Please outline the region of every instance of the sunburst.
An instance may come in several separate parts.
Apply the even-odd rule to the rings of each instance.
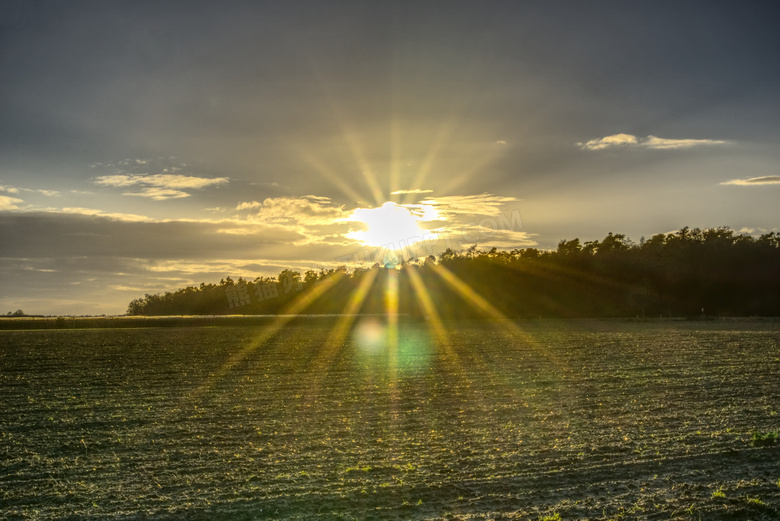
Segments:
[[[400,190],[400,202],[390,201],[390,195],[383,194],[376,171],[387,170],[390,192],[399,191],[402,157],[401,148],[401,120],[397,117],[391,118],[390,163],[378,169],[372,165],[355,128],[349,124],[345,113],[336,106],[325,92],[333,118],[341,132],[341,137],[352,161],[347,170],[359,170],[364,184],[363,191],[346,182],[342,174],[346,166],[336,167],[327,165],[302,149],[301,156],[309,166],[352,201],[363,206],[354,209],[344,221],[357,223],[362,229],[349,231],[346,237],[369,247],[385,248],[387,252],[380,267],[362,275],[330,332],[323,340],[311,362],[319,376],[310,382],[309,396],[316,396],[320,382],[341,350],[351,342],[369,341],[374,349],[387,348],[390,395],[398,398],[397,380],[399,344],[403,341],[404,329],[399,319],[399,276],[403,273],[408,276],[411,298],[415,300],[426,317],[425,323],[432,339],[441,356],[455,374],[465,378],[468,373],[455,349],[442,312],[441,296],[430,290],[415,265],[409,265],[397,271],[398,257],[395,252],[423,241],[437,238],[436,230],[425,229],[425,223],[442,219],[434,206],[410,202],[414,190]],[[209,386],[251,353],[267,342],[296,315],[303,313],[318,299],[325,298],[333,283],[312,287],[282,311],[283,315],[234,356],[203,387]],[[496,308],[440,263],[431,270],[466,304],[497,325],[502,334],[512,338],[527,338],[526,334]],[[427,151],[422,157],[416,172],[411,175],[412,189],[418,188],[427,182],[436,169],[437,162],[454,134],[462,115],[454,108],[439,126]],[[373,325],[366,335],[349,335],[362,326],[358,317],[369,294],[373,294],[381,279],[383,283],[384,313],[381,327]],[[465,166],[448,177],[443,186],[451,187],[474,174],[474,169],[483,167],[495,158],[494,153],[475,158],[472,167]],[[384,277],[377,277],[381,269],[386,269]],[[366,205],[366,201],[373,201],[374,206]],[[371,194],[366,198],[362,191]]]

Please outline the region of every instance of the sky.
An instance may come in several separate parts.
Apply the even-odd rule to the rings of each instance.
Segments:
[[[561,239],[599,240],[612,231],[636,240],[685,227],[726,227],[756,235],[780,229],[780,87],[778,9],[772,2],[464,1],[199,2],[101,1],[42,2],[1,0],[0,5],[0,313],[19,309],[32,314],[123,314],[132,298],[222,279],[274,275],[286,268],[301,270],[382,262],[382,249],[399,249],[400,258],[423,257],[451,248],[555,248]]]

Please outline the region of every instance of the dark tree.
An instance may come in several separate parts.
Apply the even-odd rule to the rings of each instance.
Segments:
[[[774,232],[756,238],[746,234],[736,234],[729,228],[693,229],[685,228],[671,234],[658,234],[635,245],[625,235],[610,233],[601,241],[562,240],[555,251],[543,251],[533,248],[505,251],[494,248],[486,252],[472,246],[462,253],[448,249],[438,256],[405,263],[393,275],[399,289],[398,312],[418,317],[425,312],[416,291],[421,283],[442,318],[484,317],[485,307],[477,305],[442,276],[443,269],[462,282],[474,294],[507,317],[548,317],[721,316],[780,316],[780,236]],[[386,291],[392,270],[378,265],[349,273],[345,267],[301,273],[286,269],[275,278],[259,277],[252,281],[224,279],[218,284],[202,284],[133,300],[128,306],[128,315],[200,314],[273,314],[287,311],[300,297],[308,298],[304,313],[340,313],[348,309],[353,295],[360,289],[366,294],[357,313],[383,313],[386,309]]]

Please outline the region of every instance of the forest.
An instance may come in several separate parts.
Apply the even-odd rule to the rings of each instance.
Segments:
[[[393,304],[399,314],[424,318],[434,307],[441,319],[478,318],[498,312],[507,318],[570,317],[661,317],[780,316],[780,234],[772,232],[756,237],[726,228],[694,229],[685,228],[635,243],[622,234],[609,233],[602,241],[561,240],[556,250],[522,249],[481,251],[476,245],[459,252],[448,249],[439,255],[406,261],[393,268],[379,266],[350,269],[343,267],[301,273],[286,269],[276,277],[258,277],[251,281],[227,277],[218,284],[202,284],[160,294],[146,295],[130,302],[128,315],[194,315],[303,313],[307,314],[356,313],[387,313],[388,286],[398,298]]]

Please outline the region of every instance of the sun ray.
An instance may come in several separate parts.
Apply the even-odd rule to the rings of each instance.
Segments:
[[[506,321],[507,319],[502,313],[476,292],[453,273],[440,263],[433,266],[433,271],[439,276],[453,289],[465,299],[470,304],[490,318],[499,321]]]
[[[529,346],[536,345],[532,338],[496,308],[448,269],[440,264],[436,264],[433,269],[436,274],[444,280],[444,282],[457,292],[465,301],[474,307],[496,323],[505,334],[510,338],[520,338]],[[537,349],[536,351],[543,356],[548,359],[559,368],[563,368],[563,365],[555,358],[553,354],[545,351],[541,351]]]
[[[229,359],[220,369],[210,376],[204,383],[191,393],[191,398],[201,395],[210,388],[234,367],[246,358],[251,353],[265,344],[286,325],[315,301],[336,285],[336,281],[316,285],[305,292],[275,317],[272,323],[267,327],[250,343],[245,346]],[[337,280],[340,276],[336,274]]]
[[[466,181],[474,178],[478,174],[484,171],[489,165],[498,160],[499,156],[495,154],[486,154],[480,158],[469,167],[464,170],[447,177],[447,178],[440,186],[438,192],[443,193],[453,193]]]
[[[456,351],[452,348],[451,341],[438,311],[429,292],[415,266],[410,265],[406,267],[405,272],[408,276],[417,299],[427,317],[429,326],[434,337],[434,341],[444,355],[444,361],[450,365],[454,374],[463,379],[468,380],[459,356]]]
[[[392,193],[401,189],[400,183],[401,173],[401,143],[402,127],[400,114],[401,100],[400,91],[401,87],[399,63],[399,59],[398,49],[395,49],[393,54],[391,82],[392,82],[391,94],[392,98],[392,113],[390,121],[390,156],[389,179],[389,192]]]
[[[339,350],[344,347],[348,335],[366,298],[378,275],[378,270],[369,270],[363,277],[358,286],[351,294],[340,317],[323,344],[318,351],[310,365],[316,370],[313,374],[312,381],[307,384],[307,403],[311,403],[318,394],[322,381],[325,377],[332,362]]]
[[[440,316],[424,283],[415,266],[411,265],[405,268],[405,272],[408,276],[417,299],[427,317],[430,322],[435,341],[442,346],[448,346],[450,342],[449,337]]]
[[[381,205],[385,201],[385,197],[381,188],[378,183],[370,165],[363,155],[355,133],[344,129],[343,134],[344,139],[350,150],[377,205]]]
[[[365,198],[354,189],[335,172],[331,169],[317,160],[309,153],[303,150],[299,150],[298,153],[308,165],[312,167],[323,177],[337,188],[347,197],[351,200],[357,202],[363,201]]]
[[[411,185],[412,188],[418,188],[422,187],[441,150],[454,131],[460,118],[454,114],[440,124],[432,143],[429,149],[418,168],[417,173]],[[408,203],[414,196],[406,193],[402,198],[403,203]]]
[[[378,270],[374,269],[366,272],[363,276],[357,288],[352,292],[342,313],[328,338],[325,343],[326,349],[336,349],[341,347],[349,332],[363,303],[377,276]]]
[[[388,355],[388,368],[390,405],[394,418],[398,418],[398,408],[400,400],[398,385],[398,338],[399,334],[398,321],[399,298],[398,297],[398,278],[399,272],[395,269],[387,269],[387,284],[385,296],[385,310],[387,315]]]
[[[498,326],[498,332],[504,335],[510,340],[519,339],[524,347],[526,347],[537,356],[553,365],[561,373],[565,373],[567,369],[555,355],[548,350],[538,347],[535,339],[502,314],[499,310],[478,294],[457,276],[445,267],[439,264],[434,266],[433,270],[446,284],[454,290],[468,303],[473,306]],[[489,378],[510,393],[519,405],[527,399],[522,388],[518,388],[515,382],[507,378],[505,373],[495,370],[496,360],[492,360],[474,348],[468,352],[469,361],[477,365],[477,378]],[[476,397],[477,401],[484,403],[483,397]]]
[[[391,134],[390,141],[390,148],[391,152],[390,163],[389,181],[390,193],[392,193],[400,189],[400,174],[401,166],[400,162],[401,142],[401,127],[399,119],[397,115],[394,115],[390,121],[391,126],[390,130]]]
[[[388,323],[388,343],[391,349],[397,347],[398,339],[398,310],[399,306],[398,283],[398,270],[391,268],[387,272],[387,286],[385,296],[385,306]]]
[[[349,128],[346,117],[341,109],[336,105],[336,98],[329,87],[324,75],[313,56],[309,56],[309,64],[312,74],[316,78],[325,101],[335,121],[340,129],[342,137],[349,150],[367,185],[376,204],[381,205],[385,200],[383,193],[376,179],[369,163],[365,158],[357,139],[357,132]],[[358,201],[361,199],[354,199]]]
[[[621,288],[626,288],[631,287],[630,284],[617,281],[582,270],[562,265],[552,266],[553,265],[542,266],[522,265],[512,266],[511,269],[529,274],[538,280],[553,281],[559,281],[564,279],[574,284],[584,281],[590,284],[600,284],[610,286],[617,286]],[[572,314],[564,305],[553,302],[549,302],[549,306],[557,315],[566,316],[572,316]]]

